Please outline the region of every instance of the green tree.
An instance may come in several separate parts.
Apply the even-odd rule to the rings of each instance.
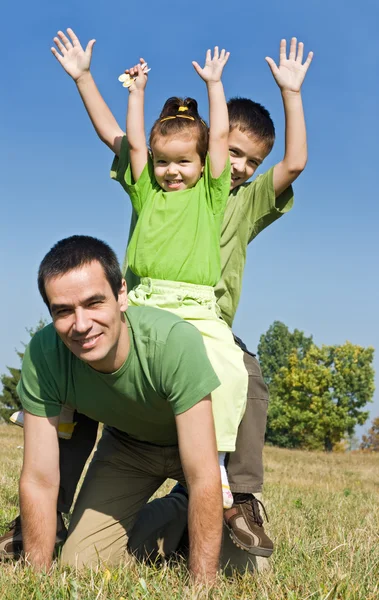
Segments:
[[[286,366],[282,367],[275,375],[270,386],[271,399],[269,407],[268,426],[266,439],[273,444],[293,448],[323,449],[331,451],[334,445],[347,436],[352,436],[356,424],[362,425],[368,418],[368,412],[363,410],[367,403],[371,401],[374,391],[374,370],[372,366],[374,352],[374,348],[363,348],[347,342],[340,346],[323,346],[319,348],[314,344],[309,347],[303,357],[296,348],[289,355]]]
[[[258,352],[263,376],[267,385],[270,387],[275,376],[282,367],[288,366],[288,360],[291,352],[295,350],[300,358],[303,358],[313,343],[313,336],[307,336],[301,331],[296,329],[291,333],[286,325],[279,321],[274,321],[266,333],[261,335],[258,347]]]
[[[8,421],[13,412],[22,409],[21,404],[16,391],[17,385],[20,379],[21,373],[21,368],[7,367],[9,373],[7,373],[0,375],[0,380],[3,386],[3,390],[0,396],[0,420],[2,419]],[[47,324],[42,318],[34,329],[26,329],[31,339],[34,334],[45,326]],[[16,351],[21,363],[25,353]]]
[[[379,417],[376,417],[372,422],[372,424],[368,432],[368,435],[362,435],[362,441],[360,447],[361,449],[365,449],[377,452],[379,452]]]

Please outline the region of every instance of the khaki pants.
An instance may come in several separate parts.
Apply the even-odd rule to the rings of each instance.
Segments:
[[[188,499],[182,493],[171,493],[164,498],[157,499],[147,504],[148,500],[168,477],[175,479],[186,485],[180,462],[178,447],[162,447],[136,441],[116,429],[105,427],[95,455],[90,465],[73,512],[67,539],[62,552],[62,564],[73,566],[95,566],[100,563],[114,566],[125,560],[128,554],[136,556],[138,560],[155,559],[160,552],[167,556],[177,551],[187,526]],[[234,569],[241,571],[257,569],[257,560],[232,544],[225,528],[221,559],[221,565],[227,573]]]
[[[62,550],[62,563],[75,566],[96,565],[100,560],[115,566],[126,557],[128,537],[140,510],[167,478],[175,479],[186,485],[179,457],[178,446],[162,447],[138,441],[115,429],[105,427],[103,433],[79,494],[70,523],[67,540]]]

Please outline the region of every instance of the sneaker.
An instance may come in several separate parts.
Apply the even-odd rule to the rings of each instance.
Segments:
[[[17,559],[21,557],[23,550],[23,546],[21,524],[21,519],[19,515],[8,525],[8,529],[3,536],[0,536],[0,560],[13,559]],[[67,536],[67,530],[64,523],[63,518],[61,513],[58,513],[57,518],[57,530],[55,551],[59,550],[65,541]]]
[[[77,423],[74,420],[74,409],[66,406],[62,406],[58,426],[58,437],[62,439],[68,440],[72,437],[74,429]],[[24,427],[24,411],[16,411],[10,416],[10,420],[12,423],[21,427]]]
[[[224,511],[224,520],[229,532],[230,537],[235,545],[251,554],[258,556],[269,557],[273,551],[273,543],[265,533],[263,525],[263,520],[260,514],[259,505],[260,504],[268,521],[267,514],[261,501],[252,494],[235,493],[233,507]]]

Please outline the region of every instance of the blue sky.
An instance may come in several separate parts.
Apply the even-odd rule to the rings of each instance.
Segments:
[[[340,344],[346,340],[379,349],[378,206],[375,178],[379,133],[378,102],[379,43],[377,32],[379,9],[373,0],[365,0],[359,6],[350,0],[317,1],[284,3],[278,0],[264,3],[200,1],[147,3],[93,0],[27,3],[8,3],[3,10],[1,68],[3,89],[0,99],[0,156],[3,167],[0,179],[1,216],[0,260],[2,327],[0,354],[0,372],[18,363],[14,350],[29,338],[25,330],[47,315],[37,291],[36,272],[44,253],[59,239],[75,233],[93,234],[109,242],[121,259],[125,249],[130,212],[129,198],[108,176],[112,157],[93,132],[74,85],[49,51],[56,31],[71,26],[84,44],[93,37],[97,39],[91,69],[100,89],[121,125],[124,121],[127,91],[116,81],[119,74],[143,55],[151,67],[147,95],[146,120],[149,127],[170,95],[189,95],[198,99],[203,114],[207,114],[205,86],[193,70],[191,60],[202,61],[206,49],[217,44],[232,52],[223,78],[227,96],[242,95],[257,100],[269,108],[277,129],[277,141],[264,166],[268,168],[282,158],[284,126],[280,94],[264,58],[267,54],[277,60],[280,39],[296,35],[314,55],[303,89],[309,144],[309,164],[295,186],[296,208],[261,234],[250,246],[241,302],[235,322],[235,330],[253,350],[262,334],[275,319],[313,334],[316,344]],[[371,409],[371,417],[379,415],[379,389]],[[379,352],[374,363],[379,374]]]

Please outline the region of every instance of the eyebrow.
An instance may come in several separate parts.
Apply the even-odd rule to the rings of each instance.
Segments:
[[[229,151],[232,150],[240,152],[242,154],[244,154],[243,150],[237,145],[233,144],[234,145],[229,146]],[[259,163],[260,165],[263,161],[263,160],[257,157],[253,156],[247,156],[247,158],[249,161],[253,160]]]
[[[99,301],[103,301],[106,299],[105,295],[101,294],[94,294],[80,303],[82,304],[89,304],[93,302]],[[67,304],[61,303],[63,304],[52,304],[50,307],[51,313],[53,313],[59,310],[64,309],[68,309],[72,308],[73,304]]]

